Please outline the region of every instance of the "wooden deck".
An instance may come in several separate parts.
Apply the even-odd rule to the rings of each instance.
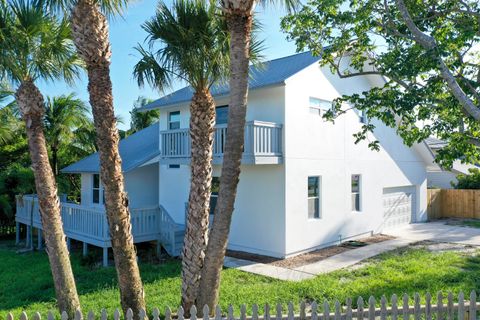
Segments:
[[[109,230],[104,208],[100,207],[87,207],[72,203],[61,202],[61,213],[64,230],[68,242],[73,239],[84,243],[84,254],[86,254],[88,249],[88,245],[92,245],[100,247],[104,249],[104,266],[108,261],[108,250],[111,246]],[[177,256],[180,254],[183,241],[184,226],[175,223],[166,210],[161,207],[137,208],[130,209],[131,215],[132,230],[133,238],[135,243],[154,241],[165,248],[170,255]],[[17,231],[19,224],[24,224],[40,230],[42,230],[42,225],[39,210],[38,199],[33,195],[26,195],[17,197],[16,212]],[[27,228],[27,243],[29,243],[31,238],[30,228]],[[42,243],[42,233],[38,232],[38,241],[40,247]],[[17,234],[17,243],[20,241],[18,232]]]

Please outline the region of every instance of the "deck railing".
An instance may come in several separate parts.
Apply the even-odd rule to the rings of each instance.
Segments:
[[[100,207],[88,207],[72,203],[61,202],[61,214],[64,230],[67,237],[77,240],[97,245],[101,245],[109,242],[110,238],[106,216],[104,208]],[[132,227],[132,232],[135,242],[158,240],[161,221],[160,210],[157,206],[149,208],[134,208],[130,210]],[[38,199],[33,195],[24,195],[17,197],[17,205],[16,220],[21,223],[42,229],[42,225],[39,210]]]
[[[251,121],[246,123],[245,134],[244,156],[273,156],[278,157],[282,155],[282,125],[269,122],[257,121]],[[191,142],[190,140],[189,129],[177,129],[175,130],[169,130],[160,132],[161,150],[161,156],[164,158],[186,158],[190,157]],[[216,125],[214,133],[213,153],[214,157],[219,157],[223,156],[227,133],[227,125]]]

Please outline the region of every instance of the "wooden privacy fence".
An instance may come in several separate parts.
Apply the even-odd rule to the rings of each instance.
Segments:
[[[348,299],[343,306],[337,299],[333,304],[326,301],[322,304],[312,303],[308,305],[303,301],[300,305],[299,312],[295,312],[294,304],[289,303],[287,309],[283,309],[281,303],[271,309],[267,303],[260,311],[258,305],[254,305],[248,314],[245,305],[241,306],[238,316],[231,305],[224,314],[218,305],[212,315],[206,305],[199,314],[194,305],[190,311],[191,316],[188,318],[184,316],[184,310],[180,307],[175,314],[167,307],[164,316],[160,317],[160,311],[156,308],[152,310],[151,319],[156,320],[162,319],[167,320],[177,319],[204,320],[337,320],[366,319],[370,320],[379,319],[405,320],[409,319],[420,320],[445,319],[473,320],[477,319],[477,311],[480,306],[475,291],[472,291],[468,300],[465,300],[464,294],[460,292],[456,303],[452,292],[445,297],[439,292],[435,304],[428,292],[422,301],[419,294],[415,294],[412,306],[408,295],[401,296],[401,304],[396,295],[392,296],[389,303],[384,295],[378,302],[371,296],[366,303],[361,297],[357,301],[355,310],[352,305],[352,299]],[[118,320],[122,319],[131,320],[135,317],[129,308],[124,318],[118,309],[111,316],[104,310],[97,314],[91,311],[84,316],[79,310],[71,320],[80,320],[84,319],[91,320],[99,319],[104,320],[111,319]],[[145,311],[141,311],[139,315],[140,320],[145,320],[149,318]],[[19,320],[28,320],[28,315],[24,312],[20,315]],[[32,320],[41,320],[41,316],[38,312],[33,315]],[[47,316],[47,320],[55,320],[55,315],[50,312]],[[68,320],[69,318],[66,313],[62,313],[61,320]],[[7,320],[15,320],[13,314],[8,314]]]
[[[427,195],[428,207],[428,216],[430,220],[433,220],[443,218],[475,218],[480,219],[480,190],[454,189],[428,189]]]

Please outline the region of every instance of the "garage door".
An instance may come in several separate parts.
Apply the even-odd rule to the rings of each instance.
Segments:
[[[383,228],[391,228],[407,224],[413,221],[411,217],[414,217],[415,205],[415,186],[410,186],[408,187],[384,188],[383,191],[383,211],[384,209],[383,218]]]

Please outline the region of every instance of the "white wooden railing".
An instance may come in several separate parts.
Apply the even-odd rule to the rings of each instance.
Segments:
[[[278,157],[282,155],[282,125],[269,122],[257,121],[251,121],[246,123],[245,132],[245,138],[244,155],[249,156],[273,156]],[[162,158],[186,158],[190,157],[191,142],[188,128],[186,129],[169,130],[160,132],[161,150],[161,154]],[[223,156],[227,133],[227,125],[216,125],[214,133],[213,156],[218,157]]]
[[[88,207],[72,203],[61,202],[61,214],[64,230],[67,237],[77,240],[97,245],[110,242],[110,238],[106,216],[104,208],[100,207]],[[159,235],[161,228],[162,218],[160,207],[150,207],[148,208],[136,208],[130,209],[133,237],[135,242],[158,240]],[[16,220],[21,223],[42,229],[42,225],[39,210],[38,199],[33,195],[17,196],[17,205]]]

